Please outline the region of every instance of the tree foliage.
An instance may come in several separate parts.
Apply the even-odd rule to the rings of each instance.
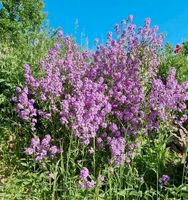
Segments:
[[[42,0],[1,0],[0,3],[0,30],[1,40],[9,40],[12,42],[17,43],[22,39],[23,35],[24,34],[28,34],[28,32],[35,32],[40,30],[42,24],[45,17],[45,13],[42,13],[43,4]]]

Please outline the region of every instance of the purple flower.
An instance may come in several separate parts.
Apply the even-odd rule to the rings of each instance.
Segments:
[[[36,136],[32,138],[31,141],[31,146],[34,148],[39,147],[40,143],[40,141],[39,137]]]
[[[88,150],[90,154],[93,154],[95,151],[92,147]]]
[[[60,151],[55,145],[51,146],[50,141],[51,143],[51,137],[48,133],[48,135],[44,135],[46,136],[41,140],[36,136],[31,139],[31,142],[30,147],[26,148],[25,153],[28,155],[34,155],[36,161],[41,161],[46,158],[54,158],[55,155],[61,152]]]
[[[103,142],[102,138],[100,137],[98,137],[97,140],[97,144],[99,144]]]
[[[122,26],[126,24],[126,20],[124,18],[121,22],[121,24]]]
[[[85,185],[85,188],[90,188],[94,187],[95,183],[92,179],[91,181],[87,181]]]
[[[115,24],[114,28],[117,35],[120,33],[119,25],[117,24]]]
[[[159,180],[159,184],[161,189],[162,188],[167,185],[170,180],[170,177],[168,175],[163,175]]]
[[[16,87],[16,91],[17,93],[21,93],[21,91],[22,91],[20,87]]]
[[[29,147],[30,148],[26,148],[25,152],[27,155],[31,155],[34,154],[35,150],[34,149]]]
[[[110,128],[109,126],[110,132],[111,130],[114,134],[118,129],[118,128],[116,124],[115,123],[111,123]]]
[[[100,175],[99,176],[99,180],[102,184],[103,183],[105,179],[104,180],[104,176]]]
[[[49,144],[51,140],[51,136],[49,134],[45,136],[41,143],[41,145],[45,147],[49,147]]]
[[[40,99],[43,101],[45,101],[47,99],[45,95],[46,94],[41,93],[40,95]]]
[[[133,15],[129,15],[128,18],[128,22],[132,22],[133,18]]]
[[[150,26],[151,20],[150,18],[146,18],[144,22],[145,26],[148,28]]]
[[[50,149],[50,151],[52,155],[53,156],[61,151],[56,147],[58,146],[53,145],[55,146],[51,146]]]
[[[98,43],[99,39],[97,38],[95,38],[94,43],[96,46]]]
[[[60,30],[58,32],[58,38],[62,38],[63,34],[63,32],[64,31]]]
[[[80,174],[80,179],[82,180],[86,180],[89,175],[89,170],[85,167],[81,169]]]
[[[125,155],[124,151],[125,149],[124,138],[122,137],[117,137],[119,138],[112,137],[114,138],[110,138],[112,139],[108,141],[109,147],[110,147],[111,155],[112,158],[111,158],[110,162],[114,162],[116,166],[120,166],[121,164],[125,159]]]
[[[54,174],[50,172],[48,173],[48,177],[49,177],[53,179],[55,179]]]
[[[142,176],[137,179],[141,182],[139,183],[144,183],[144,177]]]

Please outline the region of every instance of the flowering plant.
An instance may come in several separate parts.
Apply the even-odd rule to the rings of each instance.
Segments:
[[[179,83],[175,78],[176,71],[173,67],[169,71],[167,79],[164,82],[157,74],[160,57],[159,55],[163,36],[157,34],[158,26],[150,27],[151,20],[147,18],[144,22],[144,27],[139,28],[136,33],[136,25],[132,23],[133,17],[129,16],[127,20],[123,20],[120,27],[117,23],[115,27],[116,38],[114,39],[112,32],[108,32],[106,45],[98,45],[95,52],[90,52],[85,50],[81,51],[76,44],[73,43],[70,36],[63,37],[62,31],[58,31],[58,39],[45,57],[39,64],[39,77],[33,77],[29,64],[24,65],[24,72],[25,82],[23,87],[17,87],[16,91],[16,95],[13,99],[16,105],[16,112],[21,119],[26,122],[35,134],[39,133],[43,135],[50,129],[53,137],[63,137],[64,154],[71,154],[71,150],[66,143],[72,144],[73,137],[77,142],[75,141],[77,156],[83,157],[83,155],[88,158],[87,163],[93,160],[95,163],[93,173],[97,174],[96,169],[100,164],[95,162],[95,159],[100,157],[104,161],[103,165],[119,167],[126,164],[129,165],[136,157],[142,146],[143,138],[159,132],[161,122],[166,123],[169,127],[175,123],[181,125],[187,120],[185,100],[188,100],[188,82]],[[52,136],[46,135],[44,139],[40,142],[38,137],[33,138],[30,147],[26,149],[26,153],[30,155],[35,155],[35,160],[41,160],[50,154],[52,157],[59,153],[59,149],[55,146],[50,146],[49,142]],[[88,180],[89,172],[88,168],[84,167],[80,172],[80,188],[92,188],[95,184],[94,180]],[[98,40],[94,40],[97,46]]]

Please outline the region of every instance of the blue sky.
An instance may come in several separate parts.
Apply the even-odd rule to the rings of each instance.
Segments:
[[[107,31],[112,31],[115,23],[120,23],[121,19],[126,19],[129,14],[133,14],[134,18],[133,24],[134,22],[138,27],[142,25],[145,18],[149,16],[152,20],[152,25],[159,25],[159,33],[165,33],[166,37],[165,42],[169,42],[173,45],[180,43],[188,38],[188,0],[180,0],[178,1],[172,0],[106,0],[45,0],[44,1],[45,6],[43,11],[47,13],[47,19],[49,23],[50,27],[57,28],[61,26],[65,34],[70,34],[77,38],[78,43],[81,43],[81,37],[83,45],[84,45],[87,36],[89,43],[89,47],[93,48],[93,41],[96,37],[99,38],[99,42],[105,41]]]

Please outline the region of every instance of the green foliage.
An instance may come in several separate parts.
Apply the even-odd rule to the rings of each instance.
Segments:
[[[4,186],[0,187],[0,192],[1,190],[0,196],[1,199],[17,199],[15,200],[31,199],[35,200],[42,199],[49,199],[49,192],[46,178],[47,176],[47,174],[38,172],[35,173],[27,171],[16,171],[16,174],[13,173],[5,183],[4,181]]]
[[[182,49],[181,50],[183,54],[183,55],[188,56],[188,41],[184,41],[182,44]]]
[[[28,32],[38,32],[40,29],[42,24],[45,17],[46,16],[42,13],[43,3],[41,0],[1,0],[0,3],[2,6],[0,9],[0,30],[1,40],[7,40],[13,42],[13,44],[17,44],[23,40],[23,34],[28,34]]]
[[[182,47],[181,51],[178,54],[174,54],[174,52],[173,47],[169,44],[167,43],[165,46],[164,50],[164,54],[161,62],[159,68],[159,75],[163,77],[164,79],[167,77],[167,73],[170,67],[175,67],[177,71],[176,77],[179,82],[182,82],[188,80],[188,43],[186,42],[185,42]]]

